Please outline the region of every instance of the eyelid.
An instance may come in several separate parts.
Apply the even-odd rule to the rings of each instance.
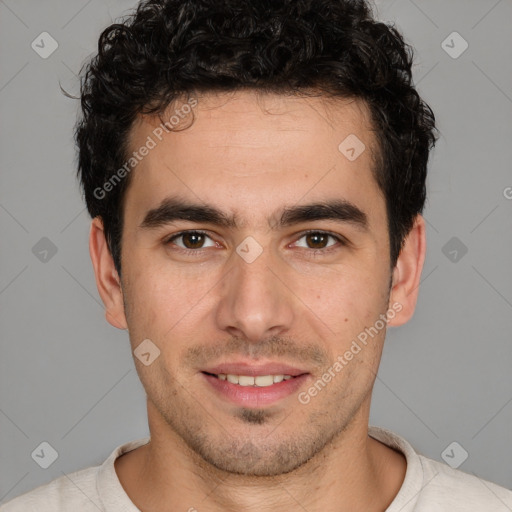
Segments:
[[[200,229],[187,229],[189,230],[184,230],[173,234],[169,236],[164,239],[164,244],[169,244],[174,240],[182,236],[187,234],[196,233],[201,234],[209,238],[215,242],[208,232]],[[195,249],[186,249],[179,247],[179,249],[196,252],[200,251],[203,248]]]
[[[301,232],[295,235],[295,243],[306,235],[313,233],[326,235],[335,239],[339,243],[334,245],[319,249],[307,248],[300,248],[305,250],[309,253],[317,254],[320,253],[328,253],[339,248],[339,245],[344,246],[350,245],[350,242],[346,238],[339,234],[324,230],[318,229],[310,229]],[[163,242],[165,246],[169,244],[174,240],[184,235],[192,233],[198,233],[210,238],[213,242],[217,243],[207,231],[199,229],[188,229],[173,234],[165,238]],[[174,250],[184,252],[189,254],[192,253],[200,253],[209,247],[203,247],[196,249],[190,249],[177,246]]]
[[[300,239],[309,234],[315,233],[324,235],[329,236],[335,239],[340,245],[344,246],[348,246],[349,242],[346,238],[339,234],[324,230],[318,229],[310,229],[302,232],[298,236],[296,241]],[[333,245],[322,249],[311,249],[305,248],[310,252],[321,252],[325,253],[335,249],[339,247],[337,245]]]

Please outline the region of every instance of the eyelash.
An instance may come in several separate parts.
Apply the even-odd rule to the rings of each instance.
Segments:
[[[342,246],[347,246],[348,242],[342,237],[327,231],[317,230],[308,230],[301,233],[297,240],[299,240],[309,234],[319,234],[328,236],[334,239]],[[213,240],[207,231],[200,230],[187,230],[174,234],[163,241],[166,246],[167,245],[171,244],[174,240],[188,234],[199,234],[204,235]],[[333,250],[339,249],[339,246],[335,245],[322,249],[306,249],[312,256],[329,253]],[[188,249],[177,247],[173,250],[184,253],[188,255],[195,253],[195,255],[201,255],[202,251],[208,248]]]

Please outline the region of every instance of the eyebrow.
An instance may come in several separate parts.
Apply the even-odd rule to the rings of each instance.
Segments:
[[[211,205],[192,203],[186,200],[174,197],[167,197],[157,207],[147,211],[139,228],[148,230],[162,227],[176,220],[184,220],[197,223],[206,223],[225,228],[239,229],[241,224],[237,216],[233,214],[228,214]],[[291,226],[296,224],[321,220],[328,220],[350,224],[363,231],[368,231],[368,217],[362,210],[352,203],[343,199],[335,199],[315,203],[285,207],[282,212],[278,223],[272,223],[272,216],[267,219],[269,225],[274,229]]]

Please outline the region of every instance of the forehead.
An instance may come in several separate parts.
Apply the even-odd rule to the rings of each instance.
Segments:
[[[375,200],[384,202],[372,174],[375,140],[366,105],[356,100],[319,97],[294,97],[245,91],[235,93],[207,94],[196,97],[197,103],[192,109],[181,109],[187,100],[179,100],[173,103],[162,116],[163,120],[177,119],[176,112],[192,111],[179,121],[176,131],[160,133],[161,120],[156,116],[141,116],[133,126],[130,139],[131,151],[136,151],[152,140],[151,148],[135,167],[125,203],[137,207],[139,220],[145,209],[153,208],[170,195],[186,197],[195,201],[216,204],[227,212],[238,212],[240,218],[256,217],[260,209],[266,216],[284,203],[297,204],[302,198],[310,200],[343,197],[348,197],[371,210],[377,206]]]

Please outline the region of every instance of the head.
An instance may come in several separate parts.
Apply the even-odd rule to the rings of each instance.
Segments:
[[[234,472],[269,475],[292,471],[314,456],[354,420],[366,417],[386,329],[375,323],[385,315],[387,325],[401,325],[413,315],[425,249],[423,212],[428,155],[435,142],[434,115],[411,84],[412,51],[395,29],[373,19],[368,5],[362,1],[322,1],[154,0],[141,2],[135,14],[101,33],[98,54],[87,67],[82,84],[82,116],[75,131],[79,150],[79,175],[91,218],[91,256],[108,320],[117,327],[128,329],[133,350],[148,338],[160,353],[149,366],[135,362],[147,394],[151,428],[165,430],[214,467]],[[306,404],[290,396],[273,405],[239,407],[212,394],[211,401],[201,403],[205,393],[213,393],[203,373],[216,365],[241,360],[288,363],[304,371],[308,386],[320,379],[347,350],[367,331],[366,342],[326,388]],[[236,450],[237,460],[224,460],[225,449]]]

